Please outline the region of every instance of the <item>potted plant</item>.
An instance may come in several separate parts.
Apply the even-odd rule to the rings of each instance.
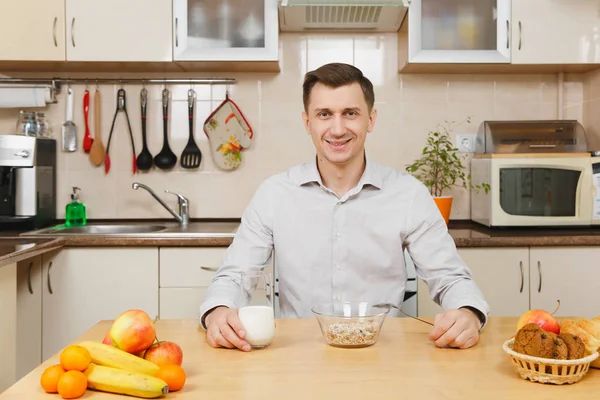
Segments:
[[[427,139],[427,145],[423,148],[421,157],[406,167],[406,171],[421,181],[430,191],[444,219],[448,223],[453,199],[451,195],[444,195],[445,191],[453,186],[459,186],[464,188],[489,191],[490,185],[486,183],[474,185],[471,180],[471,175],[466,173],[464,162],[468,156],[459,157],[458,150],[452,143],[450,136],[452,125],[446,121],[444,125],[439,125],[437,130],[429,131]],[[467,117],[466,122],[470,124],[470,117]]]

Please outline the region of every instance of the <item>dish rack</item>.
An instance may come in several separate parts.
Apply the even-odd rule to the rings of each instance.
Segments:
[[[588,371],[591,363],[599,356],[598,352],[580,359],[570,360],[560,360],[536,357],[518,353],[513,350],[514,338],[512,338],[503,343],[503,349],[509,356],[513,365],[519,374],[523,379],[541,383],[549,383],[558,385],[575,383],[580,381]]]

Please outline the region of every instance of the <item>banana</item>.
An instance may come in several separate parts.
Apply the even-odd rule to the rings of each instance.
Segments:
[[[78,344],[87,349],[90,353],[92,362],[101,365],[125,370],[129,371],[142,373],[154,376],[159,371],[160,367],[156,364],[142,358],[126,352],[115,347],[98,342],[88,341],[84,341]]]
[[[145,374],[95,364],[91,363],[89,367],[84,372],[88,381],[88,388],[105,392],[127,395],[144,398],[157,398],[168,393],[168,386],[166,382],[158,378]]]

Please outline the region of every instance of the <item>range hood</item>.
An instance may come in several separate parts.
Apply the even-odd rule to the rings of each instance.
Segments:
[[[411,0],[280,0],[278,9],[280,30],[284,32],[319,31],[354,31],[377,32],[398,32],[408,9]]]

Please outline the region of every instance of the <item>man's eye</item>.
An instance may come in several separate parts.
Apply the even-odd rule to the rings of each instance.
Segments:
[[[321,117],[325,117],[329,114],[326,112],[321,112],[317,114],[319,115],[317,116]]]
[[[354,111],[349,111],[348,110],[347,115],[351,116],[355,116],[358,114]]]

